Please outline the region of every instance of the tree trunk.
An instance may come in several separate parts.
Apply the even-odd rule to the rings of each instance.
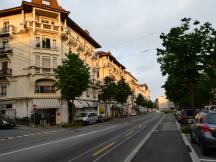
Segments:
[[[194,98],[194,94],[193,85],[192,81],[190,81],[190,106],[193,108],[195,108]]]
[[[72,101],[68,101],[68,110],[69,114],[68,112],[69,116],[69,123],[72,123],[74,121],[75,109],[74,101],[70,102]]]

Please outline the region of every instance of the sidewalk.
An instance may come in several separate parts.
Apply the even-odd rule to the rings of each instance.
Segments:
[[[190,150],[190,148],[186,146],[179,131],[178,130],[174,116],[170,114],[169,113],[157,128],[156,128],[154,132],[141,149],[132,161],[133,162],[192,162],[191,158],[189,154]]]

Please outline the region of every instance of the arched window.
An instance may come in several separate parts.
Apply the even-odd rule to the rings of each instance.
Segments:
[[[48,79],[39,79],[41,80],[37,80],[35,83],[35,93],[54,93],[56,92],[55,81],[56,80]]]

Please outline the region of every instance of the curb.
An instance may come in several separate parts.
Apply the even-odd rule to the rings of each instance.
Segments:
[[[190,142],[186,136],[186,135],[181,132],[179,123],[176,121],[176,123],[178,130],[179,131],[186,146],[188,146],[190,148],[191,152],[189,152],[191,158],[193,162],[201,162],[200,159],[195,151],[192,146]]]

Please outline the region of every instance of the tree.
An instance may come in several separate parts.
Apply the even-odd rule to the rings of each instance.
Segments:
[[[131,89],[128,83],[125,82],[125,79],[121,78],[117,83],[115,95],[114,94],[115,101],[116,101],[121,104],[123,104],[127,102],[128,96],[132,95],[133,94]]]
[[[72,53],[69,53],[66,59],[62,60],[62,65],[58,66],[56,71],[57,75],[56,77],[57,79],[56,85],[57,87],[61,92],[62,98],[63,98],[68,101],[69,119],[70,123],[74,118],[74,112],[75,108],[74,103],[75,98],[81,96],[84,90],[85,91],[89,87],[90,77],[89,68],[76,54]]]
[[[114,100],[115,95],[116,91],[116,84],[112,78],[107,76],[108,77],[105,77],[104,81],[104,85],[102,87],[101,92],[99,96],[99,100],[100,100],[104,101],[106,105],[105,110],[105,115],[107,118],[107,105],[110,101]]]
[[[192,106],[190,107],[200,106],[206,104],[210,98],[211,94],[211,89],[214,89],[216,85],[215,76],[216,78],[216,32],[209,22],[202,25],[197,21],[191,24],[191,18],[183,18],[181,26],[171,28],[168,34],[161,33],[160,37],[162,40],[163,49],[157,49],[158,60],[163,76],[167,76],[167,80],[163,86],[165,89],[167,97],[176,104],[183,106]]]
[[[136,99],[135,103],[139,106],[144,106],[145,104],[145,97],[144,99],[143,95],[139,94],[138,95],[136,98]]]

